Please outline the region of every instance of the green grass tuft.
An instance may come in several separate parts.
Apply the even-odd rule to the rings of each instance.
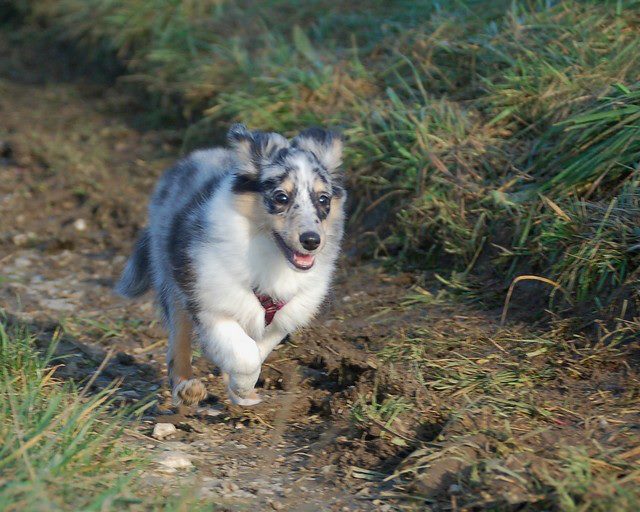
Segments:
[[[49,510],[183,510],[188,501],[173,499],[162,501],[149,496],[140,489],[139,476],[147,461],[130,448],[124,436],[125,427],[131,424],[131,410],[116,407],[112,399],[116,390],[114,385],[91,395],[71,382],[64,382],[56,378],[56,366],[64,363],[53,358],[57,337],[52,338],[47,354],[41,353],[36,346],[35,339],[24,326],[9,325],[3,321],[0,325],[0,451],[0,509],[7,511],[26,511]]]

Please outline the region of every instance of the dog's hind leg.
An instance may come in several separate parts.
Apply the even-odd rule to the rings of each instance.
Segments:
[[[173,397],[175,404],[195,405],[207,396],[206,388],[200,380],[193,378],[193,372],[191,363],[192,349],[193,322],[189,314],[180,307],[176,307],[172,312],[170,323],[170,332],[167,358],[169,377]]]

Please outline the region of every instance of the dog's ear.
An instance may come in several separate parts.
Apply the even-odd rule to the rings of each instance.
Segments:
[[[276,133],[271,133],[256,131],[249,131],[244,124],[234,124],[230,129],[227,135],[227,138],[230,145],[236,152],[243,166],[242,170],[248,174],[257,174],[261,164],[269,162],[278,150],[290,146],[286,138]]]
[[[292,140],[292,146],[312,152],[332,175],[339,174],[342,161],[343,145],[344,139],[340,133],[322,128],[315,127],[304,130]]]

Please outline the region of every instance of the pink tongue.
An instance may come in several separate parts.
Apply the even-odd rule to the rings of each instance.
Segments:
[[[312,265],[316,256],[308,254],[303,254],[295,252],[293,257],[294,261],[296,264],[304,267],[308,267]]]

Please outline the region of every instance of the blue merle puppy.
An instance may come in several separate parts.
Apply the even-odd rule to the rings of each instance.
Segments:
[[[176,403],[195,404],[206,396],[205,386],[194,377],[191,365],[192,337],[195,333],[206,357],[223,371],[230,400],[238,405],[252,405],[261,401],[254,389],[263,361],[285,336],[309,322],[319,308],[328,291],[343,237],[345,194],[341,164],[343,141],[337,133],[319,128],[308,129],[290,140],[279,134],[248,130],[243,124],[231,126],[228,136],[229,147],[196,151],[167,171],[160,180],[151,200],[148,226],[142,233],[117,285],[117,292],[129,298],[139,297],[153,285],[169,332],[167,359],[172,392]]]

